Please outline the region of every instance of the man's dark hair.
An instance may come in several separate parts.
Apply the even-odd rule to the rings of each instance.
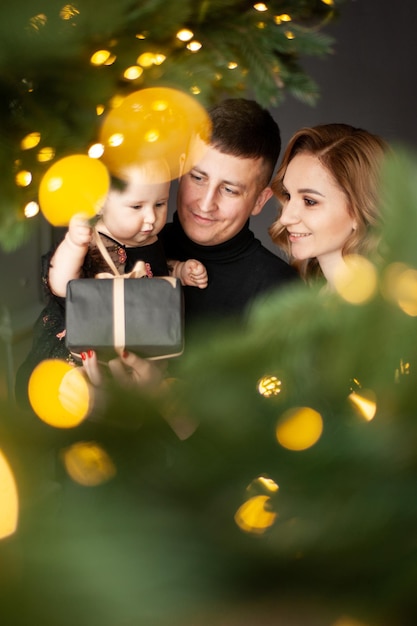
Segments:
[[[281,139],[279,127],[269,112],[255,101],[242,98],[227,99],[209,108],[209,113],[212,124],[210,145],[221,152],[242,158],[263,158],[265,165],[265,187],[270,182],[281,148]]]

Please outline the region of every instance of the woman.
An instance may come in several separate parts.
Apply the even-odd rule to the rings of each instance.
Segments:
[[[286,251],[291,262],[298,267],[301,275],[306,281],[318,276],[324,276],[329,286],[333,286],[335,273],[343,262],[343,257],[348,254],[375,255],[378,251],[380,223],[378,207],[378,185],[381,162],[386,151],[386,144],[381,138],[364,130],[344,124],[328,124],[299,130],[291,139],[286,149],[280,166],[271,185],[275,195],[281,203],[281,214],[269,229],[270,236],[275,243]]]

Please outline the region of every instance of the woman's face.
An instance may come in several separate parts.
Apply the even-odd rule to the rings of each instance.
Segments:
[[[299,153],[290,162],[285,173],[283,181],[281,224],[286,228],[293,258],[300,261],[316,257],[325,275],[326,269],[332,267],[341,260],[343,247],[348,237],[356,226],[356,219],[350,215],[348,201],[343,191],[337,184],[330,173],[321,163],[318,157],[307,153]]]

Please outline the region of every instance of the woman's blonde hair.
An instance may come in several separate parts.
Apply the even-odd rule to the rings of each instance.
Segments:
[[[286,149],[281,163],[271,184],[275,196],[283,204],[283,181],[288,165],[296,155],[302,153],[316,156],[334,179],[347,198],[350,214],[355,218],[357,225],[346,241],[342,251],[343,255],[355,253],[370,256],[377,254],[380,240],[381,220],[378,208],[378,192],[381,163],[387,150],[387,145],[383,139],[367,131],[346,124],[335,123],[308,128],[303,128],[294,134]],[[286,252],[291,262],[290,248],[286,228],[280,223],[279,216],[269,229],[269,233],[274,243]],[[317,259],[313,258],[296,263],[302,277],[306,279],[321,275],[321,271]]]

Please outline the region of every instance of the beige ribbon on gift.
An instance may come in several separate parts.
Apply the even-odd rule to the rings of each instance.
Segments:
[[[114,279],[113,282],[113,342],[115,350],[121,355],[125,348],[125,314],[124,291],[124,280],[132,278],[142,278],[147,277],[145,263],[138,260],[131,272],[124,274],[120,274],[115,264],[111,258],[99,235],[98,231],[95,228],[93,232],[95,242],[103,257],[113,273],[107,272],[100,272],[94,277],[99,279],[108,278]]]
[[[107,249],[104,245],[98,232],[94,227],[93,231],[94,241],[113,273],[107,272],[98,273],[94,278],[113,278],[113,344],[117,353],[121,355],[125,348],[125,312],[124,289],[124,280],[132,278],[142,278],[147,277],[146,266],[143,261],[137,261],[131,272],[124,274],[120,274]],[[172,287],[176,287],[176,279],[168,276],[166,277],[158,277],[168,281]]]

